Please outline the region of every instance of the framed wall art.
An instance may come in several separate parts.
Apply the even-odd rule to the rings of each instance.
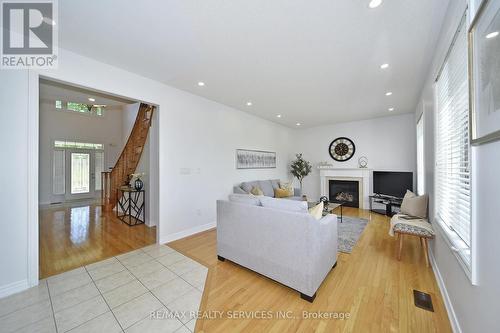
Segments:
[[[254,150],[236,149],[236,169],[257,169],[272,168],[276,168],[276,152]]]

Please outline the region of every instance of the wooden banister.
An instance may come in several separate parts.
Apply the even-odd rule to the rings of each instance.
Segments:
[[[117,189],[122,186],[127,184],[129,175],[135,172],[141,157],[151,124],[154,107],[147,104],[141,103],[138,112],[134,125],[125,145],[115,165],[110,172],[102,172],[101,176],[103,182],[101,199],[104,209],[111,210],[117,205]]]

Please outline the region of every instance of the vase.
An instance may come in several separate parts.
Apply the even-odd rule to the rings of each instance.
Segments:
[[[142,190],[143,186],[144,186],[143,181],[139,178],[135,180],[134,184],[134,188],[138,191]]]

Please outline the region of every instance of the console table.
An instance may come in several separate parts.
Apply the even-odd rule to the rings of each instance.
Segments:
[[[369,197],[369,201],[370,211],[381,214],[386,215],[391,217],[395,214],[392,209],[394,207],[400,207],[402,202],[402,199],[380,195],[370,195]],[[373,203],[379,203],[385,205],[385,210],[383,209],[374,209],[373,207]]]
[[[145,190],[137,190],[133,188],[129,187],[122,187],[117,190],[118,206],[116,212],[118,218],[129,226],[133,226],[143,224],[145,223]],[[143,215],[141,220],[141,214]]]

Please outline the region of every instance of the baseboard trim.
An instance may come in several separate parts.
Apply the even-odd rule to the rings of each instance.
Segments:
[[[436,262],[431,248],[429,248],[429,255],[432,268],[439,288],[444,301],[444,302],[448,315],[452,328],[453,332],[458,333],[462,333],[459,323],[448,293],[443,279]]]
[[[178,232],[162,236],[160,236],[159,243],[162,244],[168,243],[173,241],[187,237],[197,233],[199,233],[216,227],[216,222],[211,222],[213,223],[209,223],[202,225],[198,226]]]
[[[26,278],[25,280],[17,281],[0,287],[0,298],[3,298],[16,293],[20,292],[29,288],[28,280]]]

